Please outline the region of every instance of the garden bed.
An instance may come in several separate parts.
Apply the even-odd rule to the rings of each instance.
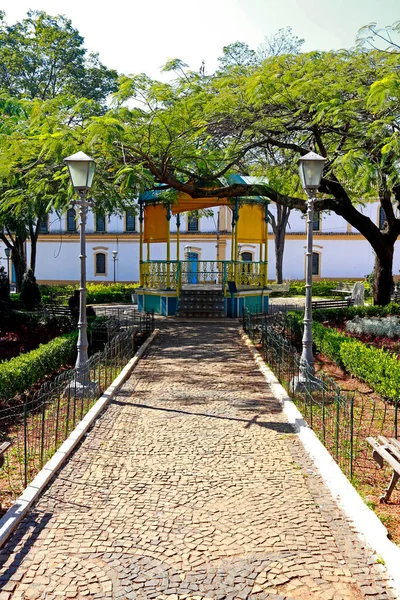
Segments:
[[[400,546],[400,485],[398,484],[387,504],[381,504],[379,498],[390,481],[391,471],[387,466],[380,470],[372,457],[372,450],[367,443],[362,443],[362,449],[356,457],[353,483],[359,493],[370,508],[374,510],[388,530],[390,539]],[[354,395],[354,406],[357,428],[357,437],[361,440],[366,440],[373,430],[383,426],[382,420],[388,409],[387,403],[365,383],[350,375],[328,357],[324,355],[315,355],[315,369],[317,374],[322,371],[329,375],[340,387],[343,391]]]

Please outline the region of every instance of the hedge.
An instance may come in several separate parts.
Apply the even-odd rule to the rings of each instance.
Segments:
[[[135,291],[139,284],[125,284],[118,283],[109,285],[101,284],[87,284],[87,303],[90,304],[117,303],[131,303],[131,296]]]
[[[400,305],[392,304],[387,306],[351,307],[347,309],[334,309],[313,311],[313,341],[316,351],[326,355],[337,364],[342,367],[349,373],[357,377],[368,384],[372,389],[383,397],[394,400],[400,396],[400,362],[395,354],[390,353],[384,350],[369,346],[358,340],[351,337],[340,331],[326,326],[318,321],[335,320],[335,316],[342,320],[352,318],[357,315],[362,316],[386,316],[390,314],[400,314]],[[304,316],[298,313],[292,313],[291,317],[298,326]],[[297,325],[293,330],[298,331]]]
[[[357,340],[352,339],[343,341],[340,350],[340,355],[343,366],[349,372],[365,382],[376,392],[382,396],[394,400],[400,396],[400,363],[396,354],[391,354],[384,350],[368,346]]]
[[[126,284],[128,283],[117,283],[108,285],[103,283],[87,283],[87,304],[122,303],[131,303],[131,296],[139,285],[138,283]],[[66,303],[68,297],[72,296],[74,292],[75,286],[68,285],[64,286],[50,285],[40,285],[43,302],[60,299],[62,302]]]
[[[370,316],[384,317],[390,315],[400,315],[400,304],[391,303],[391,304],[384,306],[374,306],[370,305],[362,306],[354,306],[346,308],[328,309],[317,309],[312,312],[313,321],[322,322],[326,321],[341,322],[352,319],[357,316],[363,317]]]
[[[52,340],[46,344],[42,344],[36,349],[4,362],[0,364],[0,398],[5,399],[11,399],[16,395],[24,392],[32,387],[36,383],[48,375],[55,373],[61,366],[72,361],[75,355],[78,332],[74,332],[69,334],[65,334]]]

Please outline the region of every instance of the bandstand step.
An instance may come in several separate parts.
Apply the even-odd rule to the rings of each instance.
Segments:
[[[192,318],[221,318],[225,316],[225,307],[224,298],[222,290],[196,288],[192,289],[182,289],[179,301],[178,310],[176,314],[177,317]]]

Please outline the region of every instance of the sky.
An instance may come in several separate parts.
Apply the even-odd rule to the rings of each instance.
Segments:
[[[169,58],[180,58],[194,70],[198,70],[204,60],[206,73],[212,73],[216,68],[224,46],[239,40],[256,49],[263,41],[265,36],[271,36],[281,28],[290,26],[296,36],[305,39],[304,51],[319,49],[326,50],[353,47],[358,29],[371,22],[375,22],[381,27],[391,24],[400,19],[400,0],[139,0],[11,0],[2,0],[0,7],[6,14],[6,22],[10,24],[23,19],[29,9],[43,10],[52,15],[63,14],[71,19],[73,25],[85,39],[85,47],[90,51],[98,52],[101,60],[106,66],[126,74],[145,73],[153,78],[160,78],[160,70]]]

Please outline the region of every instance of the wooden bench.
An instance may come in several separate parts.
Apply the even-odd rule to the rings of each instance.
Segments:
[[[11,442],[4,442],[0,444],[0,468],[4,465],[5,459],[4,455],[5,453],[11,445]]]
[[[346,308],[354,305],[354,300],[351,298],[347,298],[345,299],[332,299],[312,301],[312,309],[342,308]]]
[[[63,305],[49,304],[45,304],[44,307],[44,311],[48,314],[49,314],[53,317],[65,317],[72,318],[72,315],[70,310],[68,306]]]
[[[378,468],[382,468],[385,461],[393,470],[392,478],[384,493],[380,498],[380,502],[386,503],[389,500],[395,486],[400,477],[400,441],[394,438],[387,438],[383,436],[378,436],[378,440],[373,437],[367,437],[367,442],[372,446],[373,450],[372,457],[378,463]]]

